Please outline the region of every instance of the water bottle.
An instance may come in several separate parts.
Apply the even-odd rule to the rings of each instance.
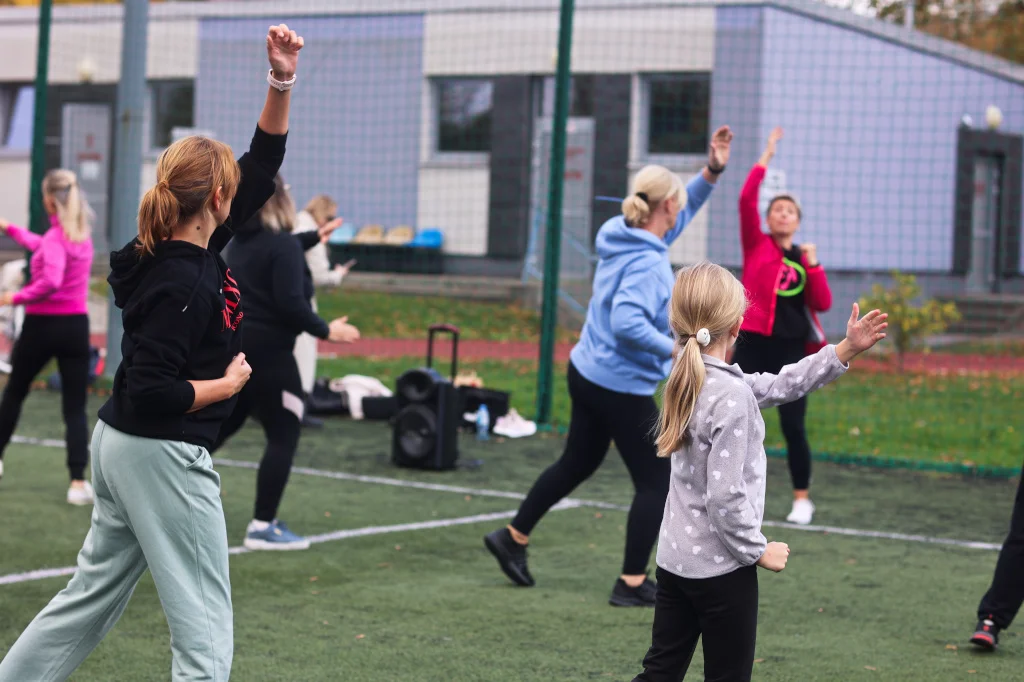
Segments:
[[[481,441],[485,441],[489,439],[490,418],[488,409],[486,404],[481,404],[476,415],[476,428],[477,440]]]

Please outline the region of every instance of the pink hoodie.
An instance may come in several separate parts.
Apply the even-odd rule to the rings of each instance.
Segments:
[[[90,238],[80,242],[72,242],[67,238],[57,217],[53,214],[50,218],[51,228],[42,236],[20,227],[8,226],[7,234],[25,248],[33,252],[31,259],[31,281],[13,296],[13,304],[26,306],[26,314],[43,315],[69,315],[86,314],[90,274],[93,257],[93,246]]]

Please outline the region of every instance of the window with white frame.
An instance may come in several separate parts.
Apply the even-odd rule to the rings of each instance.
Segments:
[[[646,152],[648,156],[688,156],[705,154],[709,143],[710,90],[711,74],[706,72],[655,74],[646,76]]]
[[[16,84],[0,84],[0,149],[19,151],[27,151],[31,150],[34,110],[34,89],[32,85]]]
[[[168,146],[174,141],[173,132],[175,128],[191,128],[194,124],[194,82],[189,80],[150,81],[149,147],[154,150],[160,150]]]
[[[490,151],[491,137],[491,119],[493,99],[493,82],[484,78],[434,78],[436,102],[436,137],[435,150],[440,153],[486,153]]]

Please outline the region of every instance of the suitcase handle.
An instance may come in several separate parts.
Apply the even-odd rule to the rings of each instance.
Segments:
[[[448,324],[431,325],[428,329],[428,346],[426,364],[428,368],[432,368],[433,358],[434,338],[437,333],[446,333],[452,335],[451,381],[454,381],[457,373],[458,342],[460,335],[460,331],[458,327]]]

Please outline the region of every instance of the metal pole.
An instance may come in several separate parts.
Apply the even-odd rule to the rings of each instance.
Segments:
[[[137,236],[137,213],[140,194],[140,180],[143,142],[142,138],[143,116],[145,107],[148,17],[148,0],[125,0],[122,39],[120,82],[118,87],[114,147],[113,184],[111,194],[111,247],[117,250]],[[115,307],[112,292],[109,296],[109,312],[105,374],[112,378],[122,359],[120,345],[123,329],[120,311]]]
[[[42,234],[47,228],[42,199],[42,184],[45,173],[45,144],[48,68],[51,26],[52,0],[41,0],[38,28],[37,59],[34,92],[33,135],[32,140],[29,212],[29,229]]]
[[[566,137],[571,77],[570,70],[574,0],[561,0],[560,16],[550,168],[541,329],[539,356],[537,399],[537,422],[549,423],[553,394],[553,361],[557,315],[562,223],[562,215]]]
[[[914,13],[915,9],[914,0],[904,0],[904,7],[905,11],[904,16],[904,24],[906,29],[913,29],[914,25]]]

